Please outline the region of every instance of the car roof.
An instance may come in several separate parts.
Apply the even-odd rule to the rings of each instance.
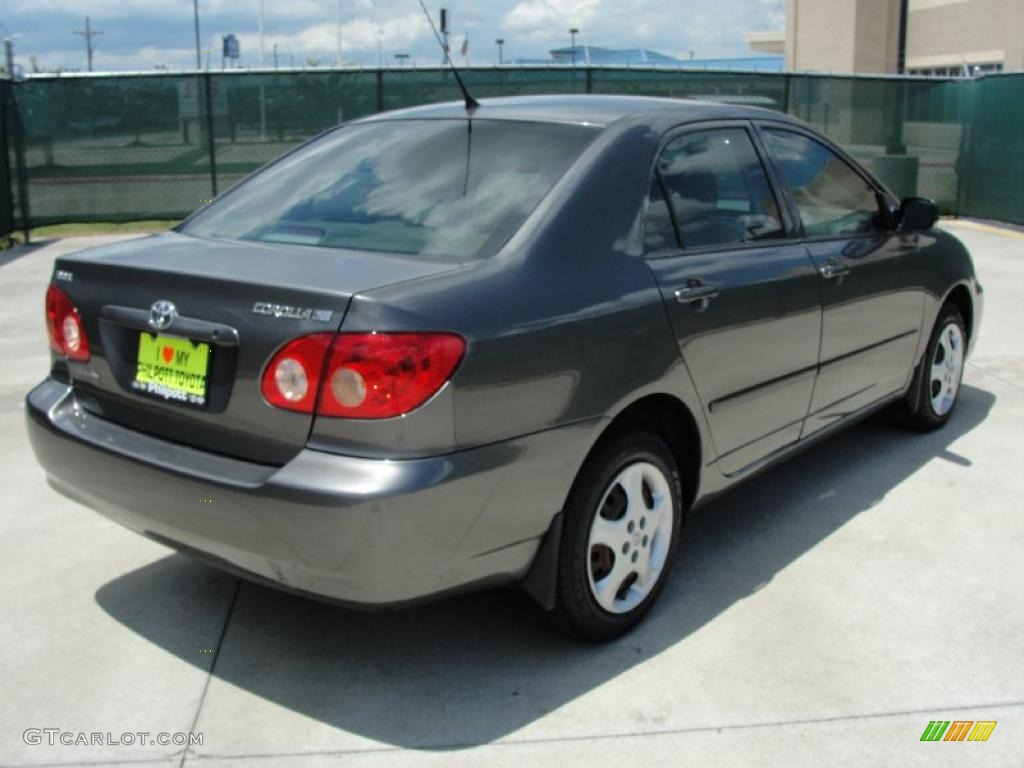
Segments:
[[[623,118],[649,115],[653,118],[671,116],[681,122],[689,120],[761,118],[787,120],[788,116],[781,112],[742,104],[695,100],[687,98],[664,98],[640,96],[566,94],[562,95],[536,95],[479,99],[480,106],[472,115],[478,119],[514,120],[567,123],[606,126]],[[467,113],[462,100],[415,107],[373,115],[361,120],[367,122],[402,119],[448,119],[465,117]]]

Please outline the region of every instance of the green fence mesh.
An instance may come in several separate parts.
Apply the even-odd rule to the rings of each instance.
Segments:
[[[183,217],[246,174],[308,138],[344,120],[380,111],[459,98],[452,74],[444,69],[411,69],[250,72],[116,76],[37,77],[10,85],[4,102],[10,177],[0,193],[0,224],[6,199],[12,224],[18,228],[71,221],[117,221]],[[727,72],[554,67],[550,68],[477,68],[463,74],[476,97],[552,93],[610,93],[705,99],[761,106],[797,115],[844,145],[900,195],[920,194],[937,200],[944,212],[1024,222],[1024,148],[1019,127],[1024,123],[1024,75],[998,75],[975,80],[876,78]]]
[[[12,190],[13,184],[13,179],[10,169],[10,153],[8,143],[10,105],[12,82],[5,80],[0,80],[0,238],[6,238],[14,230],[14,214]]]
[[[1024,223],[1024,75],[985,78],[971,85],[967,91],[965,112],[970,115],[970,121],[966,121],[956,165],[960,175],[958,211],[965,215]]]

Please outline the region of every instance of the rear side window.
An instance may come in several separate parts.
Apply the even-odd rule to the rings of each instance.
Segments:
[[[783,130],[767,129],[764,133],[768,150],[781,178],[796,206],[806,235],[811,236],[868,233],[881,228],[880,208],[875,190],[841,158],[823,144],[801,134]]]
[[[315,141],[260,172],[182,226],[183,233],[199,236],[390,252],[428,257],[480,258],[492,254],[505,243],[600,131],[594,127],[541,123],[458,119],[381,121],[346,126]]]
[[[659,160],[658,169],[669,195],[671,209],[675,216],[683,248],[734,244],[784,236],[777,204],[748,133],[743,128],[724,128],[686,134],[668,144]]]

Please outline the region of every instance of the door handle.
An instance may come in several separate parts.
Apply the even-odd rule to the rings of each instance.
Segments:
[[[677,302],[681,303],[700,304],[697,310],[702,311],[707,308],[709,301],[714,298],[718,297],[720,291],[718,286],[714,284],[704,282],[698,278],[691,278],[685,287],[677,289],[674,293]]]
[[[823,279],[830,279],[839,278],[847,274],[851,271],[849,266],[842,264],[833,258],[829,258],[825,264],[819,268],[819,273]]]

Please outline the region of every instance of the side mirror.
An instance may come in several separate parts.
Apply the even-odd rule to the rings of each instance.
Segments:
[[[938,217],[938,208],[934,201],[921,197],[907,197],[901,203],[898,214],[898,227],[901,232],[911,232],[927,230],[933,227]]]

